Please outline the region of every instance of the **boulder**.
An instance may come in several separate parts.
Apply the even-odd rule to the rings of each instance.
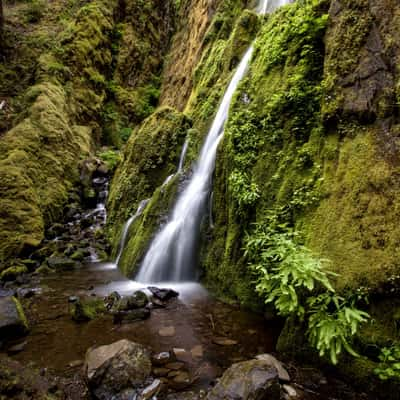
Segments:
[[[14,297],[9,296],[7,297],[0,298],[0,338],[9,338],[26,334],[28,331],[28,324],[22,307],[19,301]]]
[[[179,295],[179,293],[171,289],[162,289],[155,287],[148,287],[148,290],[152,293],[154,297],[162,301],[167,301],[171,299],[171,298],[178,297]]]
[[[213,389],[208,393],[207,400],[260,400],[264,399],[273,400],[280,400],[280,389],[278,371],[272,366],[262,360],[251,360],[234,364],[226,371]]]
[[[135,391],[144,384],[145,380],[149,377],[151,370],[151,364],[149,352],[144,346],[124,339],[114,343],[93,349],[89,349],[86,355],[84,370],[89,386],[94,397],[100,400],[108,400],[127,390],[131,390]]]
[[[70,269],[75,267],[76,265],[75,261],[72,260],[68,258],[58,257],[51,257],[47,259],[47,263],[50,268],[57,269],[59,268],[64,269]]]
[[[0,273],[0,280],[5,281],[11,281],[15,280],[18,276],[28,273],[28,268],[24,265],[20,266],[13,266],[8,268],[4,270]]]
[[[117,324],[124,324],[142,320],[144,320],[150,317],[150,310],[146,308],[139,308],[141,309],[137,309],[126,311],[120,311],[114,314],[114,323]]]
[[[279,380],[283,381],[284,382],[290,382],[290,377],[288,373],[284,367],[283,366],[281,362],[271,355],[269,354],[262,354],[257,356],[256,355],[256,359],[261,360],[276,368],[278,372]]]
[[[105,305],[102,299],[94,298],[90,298],[80,299],[79,297],[73,298],[76,296],[71,296],[68,300],[70,304],[70,313],[73,320],[77,322],[83,322],[88,321],[94,319],[106,311]]]
[[[149,303],[147,296],[144,292],[140,291],[136,291],[133,295],[122,298],[119,302],[118,307],[118,311],[125,311],[143,308],[144,307]]]

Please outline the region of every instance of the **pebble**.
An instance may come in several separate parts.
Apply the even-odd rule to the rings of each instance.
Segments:
[[[158,394],[162,387],[162,381],[156,378],[153,382],[142,391],[138,399],[141,400],[147,400],[152,398]]]
[[[157,366],[162,366],[168,363],[173,361],[173,358],[170,352],[162,352],[152,356],[152,363]]]
[[[171,337],[175,335],[175,328],[173,326],[169,326],[167,327],[161,328],[158,332],[160,336],[165,337]]]
[[[214,337],[212,340],[212,342],[218,345],[225,346],[230,346],[238,344],[238,341],[226,338],[220,337]]]
[[[183,368],[185,364],[182,362],[173,362],[165,365],[165,369],[166,368],[170,370],[179,370]]]
[[[297,392],[292,386],[285,384],[281,386],[291,399],[292,398],[296,398],[298,396]]]
[[[201,345],[195,345],[190,351],[193,358],[202,358],[203,356],[203,346]]]

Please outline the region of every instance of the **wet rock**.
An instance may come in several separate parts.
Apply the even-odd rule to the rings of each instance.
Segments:
[[[283,381],[284,382],[290,382],[290,377],[287,371],[283,366],[281,362],[271,355],[269,354],[264,354],[256,356],[256,359],[261,360],[265,362],[269,365],[275,367],[278,372],[279,380]]]
[[[164,366],[164,365],[173,361],[174,361],[174,356],[169,352],[160,352],[162,353],[158,353],[152,356],[152,363],[157,366]]]
[[[273,367],[261,360],[252,360],[234,364],[224,373],[222,377],[213,389],[208,393],[207,400],[260,400],[264,399],[273,400],[280,400],[280,388],[278,374],[277,370]]]
[[[23,351],[26,346],[28,342],[26,341],[19,343],[8,348],[7,351],[8,353],[13,354],[18,353],[22,351]]]
[[[298,396],[297,392],[292,386],[285,384],[281,386],[282,387],[284,391],[289,397],[290,399],[299,397]]]
[[[161,367],[157,367],[153,369],[153,375],[156,377],[163,377],[167,376],[170,371],[169,369]]]
[[[147,295],[142,291],[135,291],[134,294],[123,299],[124,301],[124,306],[126,310],[130,310],[145,307],[149,302]]]
[[[214,337],[212,340],[213,343],[222,346],[232,346],[238,344],[238,341],[227,338],[221,337]]]
[[[111,293],[106,297],[105,296],[104,302],[106,306],[107,309],[109,310],[119,303],[118,302],[121,300],[121,295],[117,292],[115,291]]]
[[[15,294],[15,290],[12,289],[0,288],[0,299],[1,297],[5,297],[14,296]]]
[[[195,345],[190,351],[193,358],[202,358],[203,356],[203,347],[200,345]]]
[[[20,299],[33,297],[36,293],[40,293],[41,290],[38,288],[18,288],[16,292],[17,297]]]
[[[191,383],[191,381],[189,373],[185,371],[180,371],[169,381],[169,385],[174,389],[177,390],[181,390],[187,388]]]
[[[122,324],[131,323],[137,321],[144,320],[150,317],[150,310],[146,308],[140,308],[142,309],[138,309],[126,311],[120,311],[114,314],[114,324]]]
[[[28,324],[22,307],[19,301],[15,297],[6,297],[0,298],[0,336],[2,339],[7,338],[12,338],[26,334],[28,331]]]
[[[164,302],[153,296],[152,296],[151,300],[151,304],[153,308],[165,308],[167,306],[166,302]]]
[[[179,370],[181,369],[186,365],[182,362],[172,362],[167,364],[166,363],[165,368],[166,368],[170,370]]]
[[[149,352],[144,346],[127,340],[121,340],[110,345],[102,346],[88,351],[86,357],[84,370],[92,393],[98,400],[108,400],[127,389],[135,390],[144,383],[145,379],[149,377],[151,370],[151,364]]]
[[[75,300],[71,303],[70,301],[70,313],[73,320],[77,322],[83,322],[91,320],[97,318],[101,314],[105,312],[105,307],[104,303],[102,299],[93,298],[89,298],[83,299],[78,298],[78,300]]]
[[[65,231],[65,227],[64,225],[59,223],[55,223],[47,230],[46,235],[49,238],[55,238],[59,236]]]
[[[163,385],[160,379],[155,379],[152,384],[148,386],[143,390],[138,398],[140,400],[148,400],[152,398],[158,394],[161,390]]]
[[[189,362],[192,360],[192,356],[190,352],[189,352],[184,349],[178,348],[174,348],[173,351],[174,354],[176,359],[179,361],[185,362]]]
[[[47,263],[50,268],[57,269],[70,269],[75,267],[76,265],[75,261],[69,258],[55,257],[51,257],[47,259]]]
[[[163,337],[170,337],[174,336],[176,332],[174,327],[172,326],[166,326],[168,327],[161,328],[158,332],[159,335]]]
[[[71,362],[67,365],[71,368],[76,368],[81,366],[85,363],[84,362],[83,360],[76,360]]]
[[[148,287],[148,290],[152,293],[154,297],[162,301],[167,301],[171,299],[179,296],[179,293],[171,289],[162,289],[155,287]]]
[[[36,275],[46,275],[57,272],[55,270],[49,267],[45,264],[43,264],[33,273]]]
[[[78,296],[71,296],[68,298],[68,302],[71,303],[76,303],[80,300]]]
[[[24,265],[21,265],[17,266],[13,266],[8,268],[4,270],[0,273],[0,280],[5,281],[13,281],[17,279],[20,276],[24,274],[28,273],[28,268]]]
[[[78,261],[83,261],[87,255],[87,252],[81,249],[78,249],[70,256],[71,260]]]

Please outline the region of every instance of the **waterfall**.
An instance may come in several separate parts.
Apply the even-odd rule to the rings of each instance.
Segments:
[[[115,265],[116,263],[117,267],[125,247],[126,242],[128,235],[129,229],[131,225],[142,213],[144,209],[148,203],[150,199],[145,199],[139,203],[139,205],[134,215],[130,217],[124,226],[121,238],[119,245],[119,250],[117,256],[115,260]]]
[[[218,145],[223,136],[225,123],[227,119],[231,100],[238,85],[246,73],[253,51],[253,45],[251,45],[244,55],[228,86],[211,127],[208,133],[198,161],[194,169],[193,174],[187,186],[178,198],[168,222],[155,237],[150,246],[141,265],[136,280],[145,283],[167,281],[174,282],[195,279],[196,256],[200,233],[201,223],[207,207],[207,202],[212,185],[212,178]],[[259,11],[263,13],[274,9],[292,0],[262,0],[259,5]]]

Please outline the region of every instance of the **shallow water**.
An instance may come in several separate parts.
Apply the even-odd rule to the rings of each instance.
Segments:
[[[214,300],[201,285],[193,283],[183,283],[175,285],[159,285],[159,287],[171,287],[181,293],[178,299],[170,301],[166,309],[153,309],[150,319],[123,325],[114,325],[111,316],[105,316],[87,323],[75,323],[69,315],[68,297],[74,295],[82,296],[91,295],[104,296],[115,290],[124,296],[144,287],[123,277],[112,263],[97,263],[71,271],[64,271],[41,279],[39,286],[44,290],[33,298],[28,315],[33,318],[31,334],[26,338],[27,344],[21,353],[15,355],[14,358],[25,363],[33,361],[38,367],[46,367],[60,375],[68,376],[76,372],[80,367],[69,367],[75,360],[83,360],[87,349],[93,346],[108,344],[123,338],[147,345],[155,352],[168,351],[174,348],[183,348],[189,352],[196,346],[201,346],[204,356],[197,358],[190,357],[188,361],[189,371],[197,377],[195,387],[207,387],[212,380],[235,361],[246,360],[259,353],[273,351],[280,328],[279,324],[268,323],[262,316],[252,314]],[[159,329],[171,326],[175,327],[175,335],[168,337],[160,336]],[[235,345],[219,345],[212,342],[221,337],[236,341]]]

